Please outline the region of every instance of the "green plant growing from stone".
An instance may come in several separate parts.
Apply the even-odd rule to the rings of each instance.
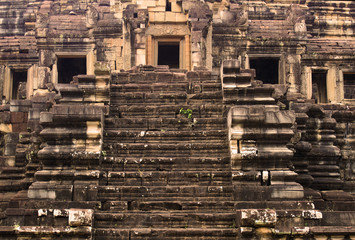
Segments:
[[[179,112],[179,114],[184,116],[188,118],[188,119],[192,119],[192,110],[190,109],[186,109],[186,110],[183,108],[181,108]]]
[[[101,151],[101,154],[104,158],[107,154],[106,151]]]
[[[20,227],[20,226],[19,222],[15,221],[13,225],[14,230],[18,230]]]
[[[179,113],[182,116],[186,117],[189,121],[189,125],[190,127],[194,127],[194,123],[193,114],[192,116],[193,111],[191,109],[187,109],[185,110],[184,108],[180,108]],[[180,119],[178,122],[181,123]]]

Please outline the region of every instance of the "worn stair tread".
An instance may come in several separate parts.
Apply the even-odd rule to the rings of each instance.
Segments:
[[[190,131],[192,130],[169,131],[155,130],[141,131],[137,130],[115,129],[108,129],[104,131],[105,133],[105,139],[116,138],[122,139],[123,138],[130,138],[134,137],[139,138],[163,138],[164,142],[170,138],[190,137],[191,138],[208,138],[209,141],[213,136],[219,139],[228,136],[228,129],[218,130],[213,129],[209,130],[198,130]]]
[[[122,228],[118,229],[106,228],[95,229],[95,236],[104,239],[127,239],[131,237],[135,239],[147,239],[147,238],[156,240],[172,238],[178,240],[194,239],[202,237],[204,240],[227,239],[236,239],[238,233],[238,229],[232,227],[226,228],[191,228],[187,227],[175,228],[168,229],[164,228]]]
[[[151,143],[152,142],[144,143],[130,143],[122,142],[124,143],[119,143],[111,144],[114,148],[116,150],[146,150],[144,151],[153,150],[202,150],[217,149],[224,150],[228,149],[228,145],[224,143],[215,143],[212,145],[208,142],[172,142],[167,143],[163,142]]]
[[[120,213],[127,211],[172,211],[170,210],[177,211],[194,212],[198,211],[209,212],[214,212],[217,210],[220,212],[231,212],[235,209],[235,205],[234,201],[215,201],[211,199],[207,201],[177,201],[173,200],[169,201],[157,201],[153,200],[149,201],[143,200],[125,201],[106,201],[107,208],[105,211],[115,212],[117,211]]]
[[[193,117],[192,119],[184,118],[136,118],[132,117],[122,118],[107,118],[105,121],[105,129],[108,130],[120,129],[151,130],[161,130],[165,131],[170,130],[199,130],[222,129],[226,129],[227,119],[218,117],[208,118],[197,118]]]
[[[138,83],[116,84],[112,84],[110,87],[110,91],[113,92],[162,92],[160,91],[167,92],[188,91],[189,89],[189,83],[187,82],[175,82],[167,84],[163,82],[158,82],[156,83]]]
[[[336,225],[334,226],[313,226],[309,227],[310,232],[314,234],[351,234],[355,234],[355,226],[348,226]]]
[[[110,116],[128,117],[130,116],[155,118],[160,117],[176,117],[179,115],[180,109],[191,109],[193,117],[222,117],[225,109],[224,109],[223,105],[219,104],[189,105],[178,105],[174,104],[166,105],[165,104],[161,105],[154,105],[148,104],[150,105],[138,104],[140,105],[134,104],[127,104],[123,105],[110,105]]]
[[[230,171],[230,159],[228,154],[213,157],[209,156],[203,157],[199,156],[195,157],[191,156],[185,157],[180,157],[176,156],[166,157],[161,156],[157,157],[126,157],[108,156],[103,158],[102,165],[102,170],[108,170],[106,171],[115,170],[171,170],[191,170],[195,169],[202,170],[210,170],[212,169],[216,171]]]

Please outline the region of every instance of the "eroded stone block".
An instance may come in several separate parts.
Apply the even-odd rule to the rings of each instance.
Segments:
[[[68,222],[69,226],[91,226],[92,224],[92,220],[94,211],[91,209],[69,209],[69,215]]]

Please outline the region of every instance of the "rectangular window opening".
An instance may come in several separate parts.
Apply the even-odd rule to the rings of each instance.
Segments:
[[[73,77],[81,74],[85,74],[87,73],[86,64],[86,58],[85,56],[83,57],[58,57],[57,65],[58,71],[58,83],[62,83],[69,84],[73,79]]]
[[[260,57],[262,58],[251,58],[249,61],[250,65],[250,69],[255,69],[256,73],[256,79],[263,81],[264,84],[278,84],[279,82],[279,58]]]
[[[326,103],[328,102],[327,93],[327,85],[326,81],[327,77],[327,71],[325,70],[313,70],[312,73],[312,99],[315,99],[316,103]]]
[[[12,99],[25,99],[26,97],[26,92],[27,74],[27,70],[13,70],[12,75]]]
[[[355,99],[355,73],[344,73],[343,77],[344,81],[344,99]]]
[[[179,68],[180,66],[180,43],[178,42],[158,42],[158,65],[167,65],[171,68]]]
[[[166,0],[166,9],[164,10],[168,11],[171,11],[171,2],[168,0]]]

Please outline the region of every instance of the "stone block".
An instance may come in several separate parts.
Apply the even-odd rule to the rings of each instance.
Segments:
[[[323,217],[322,212],[321,212],[318,210],[303,210],[302,213],[302,217],[305,219],[322,219]]]
[[[0,123],[4,123],[6,124],[10,123],[10,112],[0,112]]]
[[[5,148],[4,155],[7,156],[14,156],[16,153],[16,147],[17,143],[7,143],[6,145],[5,143]]]
[[[236,59],[233,59],[229,60],[224,60],[222,66],[222,74],[235,74],[240,72],[240,61]]]
[[[17,143],[19,140],[19,134],[17,133],[9,133],[5,135],[4,139],[6,144],[9,143]]]
[[[29,115],[28,118],[30,120],[39,120],[40,118],[40,113],[41,113],[40,109],[36,108],[35,109],[31,109],[28,114]]]
[[[90,209],[69,209],[69,215],[68,222],[69,226],[91,226],[92,224],[92,222],[94,210]]]
[[[95,65],[95,75],[109,75],[110,73],[110,67],[108,63],[104,62],[96,62]]]
[[[254,209],[243,209],[238,211],[237,212],[237,226],[250,227],[254,226],[255,227],[273,227],[276,225],[277,219],[277,215],[275,210],[267,209],[260,209],[262,210]]]
[[[26,132],[27,130],[27,124],[25,123],[15,123],[17,124],[12,124],[12,131],[15,132],[19,133],[20,132]]]
[[[268,124],[287,124],[292,126],[295,121],[295,116],[293,112],[291,111],[279,111],[277,112],[266,112],[265,115],[265,123]]]
[[[271,188],[271,199],[302,199],[304,196],[303,187],[299,184],[295,183],[293,184],[274,185],[270,186]]]
[[[58,115],[68,115],[69,111],[69,106],[63,106],[58,105],[54,106],[52,110],[53,112],[53,114]]]
[[[33,199],[55,199],[56,197],[56,193],[54,185],[48,184],[50,183],[39,182],[35,182],[29,187],[28,194],[28,198]]]
[[[53,114],[48,112],[41,112],[40,115],[40,123],[48,123],[53,122]]]
[[[10,103],[10,111],[13,112],[28,112],[32,106],[32,102],[29,100],[11,100]]]
[[[38,70],[38,88],[43,89],[47,89],[47,83],[51,82],[51,78],[50,69],[47,67],[39,67]]]
[[[55,199],[57,200],[61,200],[70,201],[72,200],[73,190],[73,185],[69,184],[67,185],[62,183],[57,185],[56,185],[55,189],[56,197]]]
[[[85,184],[74,184],[73,201],[96,201],[97,199],[98,190],[96,185],[88,185],[89,183]]]
[[[321,192],[322,196],[323,199],[327,201],[354,201],[354,197],[349,193],[339,190],[335,190],[331,191],[323,191]]]

